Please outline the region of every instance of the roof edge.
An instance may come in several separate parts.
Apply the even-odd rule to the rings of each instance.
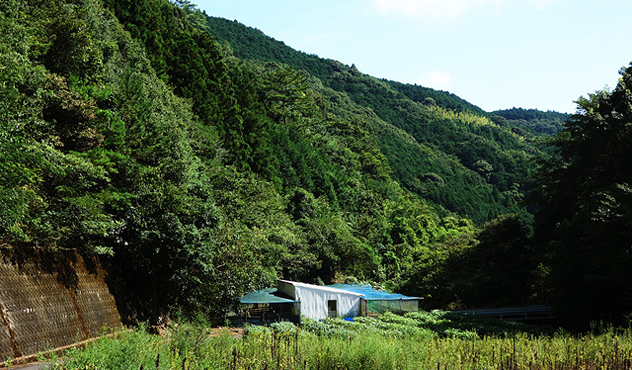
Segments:
[[[287,280],[281,279],[277,279],[277,281],[285,283],[290,284],[296,287],[301,287],[325,291],[341,294],[350,295],[361,297],[365,297],[365,294],[353,292],[341,289],[317,285],[298,282]]]

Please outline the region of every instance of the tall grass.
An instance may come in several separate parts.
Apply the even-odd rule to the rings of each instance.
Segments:
[[[336,319],[322,322],[307,321],[300,328],[288,323],[275,324],[268,328],[250,326],[243,337],[233,337],[228,330],[213,337],[203,325],[181,323],[173,327],[165,337],[150,334],[142,327],[133,332],[123,333],[118,339],[106,338],[81,350],[77,349],[68,351],[63,362],[54,366],[60,369],[236,369],[480,369],[632,369],[632,330],[610,328],[597,334],[574,335],[564,332],[541,334],[508,330],[503,333],[488,333],[483,330],[442,327],[441,318],[417,314],[404,317],[385,315],[378,319],[362,318],[353,322]],[[428,328],[429,321],[435,328]]]

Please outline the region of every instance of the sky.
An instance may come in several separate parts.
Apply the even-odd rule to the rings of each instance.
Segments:
[[[632,12],[632,1],[628,0],[319,0],[191,0],[209,15],[235,20],[255,28],[295,49],[358,67],[361,72],[377,77],[449,91],[488,111],[517,107],[575,113],[577,98],[602,89],[615,87],[619,77],[618,71],[632,62],[632,21],[628,20]]]

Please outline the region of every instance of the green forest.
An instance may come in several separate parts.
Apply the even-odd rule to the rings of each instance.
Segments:
[[[112,288],[125,322],[151,321],[176,311],[188,316],[202,313],[218,324],[242,294],[271,285],[277,277],[311,283],[368,282],[423,299],[424,309],[450,309],[551,303],[560,308],[570,325],[583,325],[594,319],[617,321],[632,312],[632,242],[627,231],[632,222],[632,172],[626,167],[632,158],[632,67],[622,69],[617,87],[580,97],[575,115],[518,108],[488,112],[448,92],[371,77],[353,66],[301,52],[238,22],[208,16],[187,0],[4,0],[0,6],[0,244],[19,249],[75,250],[99,257],[107,268]]]

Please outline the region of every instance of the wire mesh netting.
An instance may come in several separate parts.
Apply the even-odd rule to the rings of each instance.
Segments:
[[[37,252],[35,258],[21,258],[7,257],[7,250],[2,250],[4,259],[0,261],[0,360],[29,355],[67,345],[99,335],[103,327],[113,328],[121,326],[121,322],[114,299],[106,285],[103,270],[95,261],[86,261],[76,253],[51,253]]]
[[[363,298],[366,302],[366,306],[367,314],[379,315],[386,312],[390,312],[398,314],[404,314],[408,312],[414,312],[418,311],[420,298],[407,296],[400,294],[379,290],[367,284],[334,284],[328,286],[335,288],[353,292],[363,294]]]
[[[367,309],[368,313],[377,314],[381,314],[386,312],[390,312],[398,314],[404,314],[408,312],[414,312],[418,311],[418,300],[367,300]]]

